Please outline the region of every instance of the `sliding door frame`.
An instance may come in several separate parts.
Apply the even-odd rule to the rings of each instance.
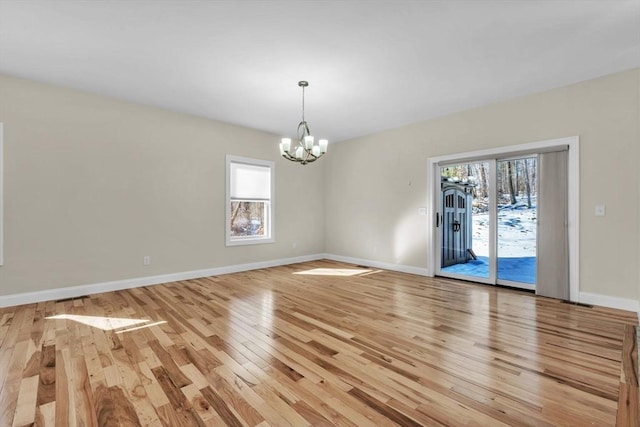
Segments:
[[[430,225],[427,229],[428,254],[427,265],[427,276],[435,277],[439,258],[439,230],[436,226],[436,214],[439,208],[439,200],[440,166],[455,163],[475,162],[486,160],[523,156],[549,151],[565,146],[569,146],[568,155],[568,224],[570,301],[579,301],[579,209],[580,205],[579,176],[579,136],[569,137],[495,148],[470,152],[447,155],[429,158],[427,166],[427,220]],[[489,274],[493,271],[494,279],[496,274],[495,267]],[[494,186],[495,177],[491,177]],[[491,221],[498,220],[492,217]]]

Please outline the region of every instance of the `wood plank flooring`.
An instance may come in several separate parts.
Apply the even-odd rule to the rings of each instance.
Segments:
[[[365,268],[329,261],[314,262],[100,294],[61,302],[48,302],[0,309],[0,426],[311,426],[428,426],[435,425],[540,426],[563,425],[588,426],[638,425],[637,315],[629,312],[573,305],[525,293],[444,279],[435,279]]]

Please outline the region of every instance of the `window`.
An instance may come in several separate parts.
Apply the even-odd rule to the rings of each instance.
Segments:
[[[270,161],[251,159],[227,155],[226,160],[226,246],[249,244],[268,243],[273,242],[273,221],[274,163]]]

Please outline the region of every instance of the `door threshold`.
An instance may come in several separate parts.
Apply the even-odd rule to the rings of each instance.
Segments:
[[[435,275],[435,277],[439,278],[455,280],[459,281],[478,285],[499,287],[499,288],[518,291],[524,292],[532,294],[535,294],[535,289],[530,289],[522,287],[506,285],[504,284],[497,284],[487,283],[471,279],[472,278],[464,278],[447,276],[439,275]],[[570,304],[572,302],[566,301]]]

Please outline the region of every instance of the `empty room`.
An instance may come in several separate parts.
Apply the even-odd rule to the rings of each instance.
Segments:
[[[223,1],[193,0],[0,0],[0,426],[640,426],[638,372],[640,289],[640,0]]]

